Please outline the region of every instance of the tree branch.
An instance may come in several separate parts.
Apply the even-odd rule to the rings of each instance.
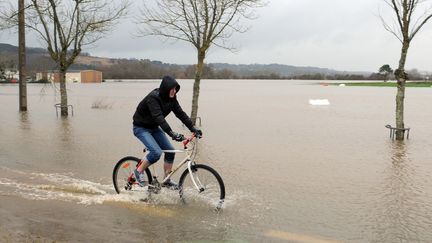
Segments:
[[[161,0],[157,2],[157,8],[152,9],[146,6],[141,9],[142,17],[138,19],[137,23],[143,25],[139,30],[140,36],[147,36],[151,35],[185,41],[189,42],[195,46],[197,50],[205,51],[218,39],[228,39],[234,32],[243,32],[247,29],[241,27],[239,20],[243,18],[247,19],[252,16],[247,13],[252,11],[253,8],[260,7],[261,0]],[[215,46],[222,46],[220,43]]]

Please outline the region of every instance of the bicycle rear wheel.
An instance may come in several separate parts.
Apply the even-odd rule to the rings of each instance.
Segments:
[[[220,175],[212,168],[206,165],[200,164],[196,164],[191,166],[192,176],[187,168],[181,176],[179,182],[180,192],[179,190],[180,196],[184,203],[191,204],[208,206],[208,205],[216,207],[218,209],[220,209],[224,201],[225,197],[225,187],[222,179]],[[198,188],[194,185],[196,184]]]
[[[118,194],[122,193],[129,191],[133,191],[140,187],[135,181],[133,174],[134,169],[135,169],[141,160],[138,158],[129,156],[123,158],[118,161],[114,168],[113,173],[113,184],[115,189]],[[147,179],[146,183],[151,183],[152,179],[151,174],[148,168],[143,172],[145,176],[143,177]]]

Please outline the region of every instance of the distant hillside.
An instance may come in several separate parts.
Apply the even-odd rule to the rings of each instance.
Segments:
[[[0,43],[0,54],[9,53],[18,53],[18,48],[19,47],[8,44]],[[48,52],[45,49],[41,48],[36,48],[28,47],[26,48],[27,54],[43,54]]]
[[[48,53],[47,49],[40,48],[26,47],[26,62],[29,75],[34,75],[35,72],[37,72],[56,69],[56,64],[51,58]],[[0,66],[10,69],[16,69],[18,62],[18,47],[13,45],[0,43]],[[77,58],[77,62],[71,66],[72,69],[86,69],[93,68],[96,66],[90,64],[98,63],[107,64],[107,60],[100,58],[94,58],[85,56],[89,54],[85,53],[83,55]]]
[[[292,78],[299,79],[363,79],[371,74],[367,72],[348,72],[316,67],[301,67],[289,65],[275,64],[239,64],[217,63],[211,63],[206,65],[203,76],[203,78],[218,79],[232,79],[247,78],[270,79],[288,79]],[[102,71],[105,79],[132,79],[159,78],[164,75],[168,74],[176,76],[178,78],[194,78],[194,65],[183,65],[171,64],[145,59],[120,59],[97,57],[92,56],[87,53],[82,53],[76,60],[70,69],[96,69]],[[37,48],[27,47],[27,63],[30,74],[46,70],[56,69],[56,65],[50,58],[46,50],[42,48]],[[17,64],[18,54],[18,47],[12,45],[0,43],[0,63],[6,63],[9,67]]]
[[[242,76],[249,75],[272,74],[277,74],[281,76],[287,77],[299,75],[312,74],[332,75],[339,74],[348,74],[365,75],[369,75],[371,72],[344,72],[326,68],[312,67],[302,67],[289,65],[275,64],[252,64],[248,65],[242,64],[237,65],[222,63],[211,63],[212,67],[216,70],[221,70],[226,69],[234,72]]]

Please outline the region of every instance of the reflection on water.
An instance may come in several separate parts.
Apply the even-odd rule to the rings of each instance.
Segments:
[[[29,113],[27,112],[20,112],[19,114],[18,112],[19,120],[20,120],[19,125],[22,130],[29,130],[31,127],[31,123],[29,117]]]
[[[394,141],[389,144],[390,161],[382,173],[382,177],[381,184],[376,187],[374,193],[377,198],[374,203],[376,207],[372,214],[376,223],[375,225],[373,242],[428,242],[431,238],[430,231],[426,230],[427,226],[432,226],[432,221],[430,209],[422,202],[425,192],[423,187],[423,183],[419,183],[418,178],[421,177],[418,172],[414,161],[410,160],[409,143],[402,141]]]
[[[70,147],[71,145],[67,143],[70,142],[75,136],[71,135],[73,134],[73,128],[71,124],[70,118],[66,117],[59,117],[60,122],[56,130],[57,130],[56,135],[57,133],[62,143],[60,144],[64,144],[65,147]]]

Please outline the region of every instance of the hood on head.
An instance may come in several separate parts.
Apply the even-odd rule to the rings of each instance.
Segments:
[[[179,92],[180,88],[180,86],[177,81],[173,77],[169,76],[164,76],[162,79],[162,81],[159,88],[159,93],[162,98],[169,98],[169,93],[171,89],[175,87],[177,92]]]

